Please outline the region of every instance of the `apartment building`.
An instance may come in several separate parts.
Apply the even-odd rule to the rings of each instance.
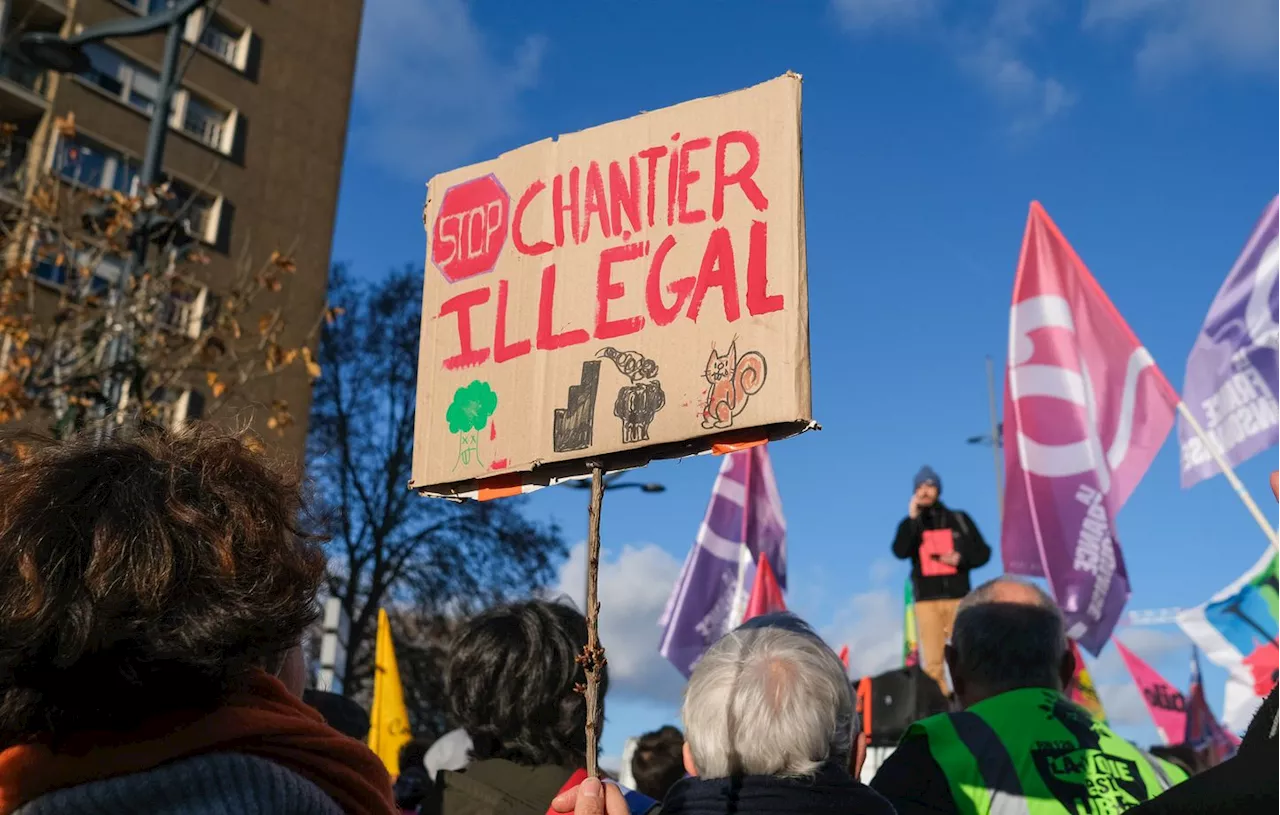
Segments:
[[[184,320],[200,321],[216,301],[218,285],[231,280],[242,257],[262,262],[274,251],[292,249],[298,270],[279,297],[294,342],[301,339],[323,308],[363,3],[357,0],[213,0],[187,20],[182,61],[187,67],[173,105],[162,170],[178,197],[190,199],[189,226],[212,261],[201,270],[201,283],[213,294],[182,304]],[[24,32],[47,31],[69,35],[107,20],[150,13],[163,7],[168,0],[0,0],[0,121],[16,126],[12,150],[0,170],[0,206],[21,204],[27,179],[42,172],[56,172],[72,183],[135,195],[146,135],[158,90],[164,33],[86,46],[91,68],[74,76],[33,69],[16,56],[15,44]],[[294,365],[281,375],[254,384],[249,394],[258,406],[286,400],[296,423],[275,440],[283,453],[302,454],[311,390],[304,370]],[[36,269],[38,284],[56,302],[62,272],[47,263]],[[199,412],[200,393],[185,393],[175,400],[174,419]],[[77,130],[73,139],[60,134],[53,122],[73,111]],[[105,261],[95,275],[110,281],[121,271]],[[253,420],[261,424],[267,411],[257,409]]]

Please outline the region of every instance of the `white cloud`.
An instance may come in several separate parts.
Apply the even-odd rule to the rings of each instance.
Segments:
[[[1118,632],[1119,638],[1127,648],[1149,663],[1154,664],[1173,654],[1180,652],[1187,657],[1189,670],[1190,644],[1185,635],[1177,629],[1171,628],[1166,629],[1153,627],[1134,626],[1121,628]],[[1109,648],[1102,656],[1115,652],[1115,658],[1119,660],[1119,653]]]
[[[1109,721],[1116,725],[1140,725],[1151,724],[1151,718],[1141,693],[1131,676],[1118,650],[1114,647],[1106,647],[1100,656],[1088,666]],[[1174,654],[1183,653],[1189,658],[1189,647],[1186,638],[1178,631],[1141,627],[1125,627],[1117,631],[1118,639],[1131,651],[1150,665],[1155,666]],[[1185,678],[1176,676],[1164,677],[1176,686],[1180,686]]]
[[[847,27],[858,32],[894,29],[930,30],[936,34],[961,69],[970,75],[1009,112],[1014,133],[1024,133],[1038,128],[1059,116],[1074,104],[1077,97],[1061,80],[1036,69],[1025,55],[1030,49],[1028,44],[1042,29],[1046,21],[1061,9],[1053,0],[997,0],[982,7],[985,11],[976,17],[972,15],[973,3],[953,6],[967,14],[944,15],[942,3],[931,0],[832,0],[832,7]]]
[[[598,762],[600,769],[615,776],[619,776],[622,763],[622,755],[603,754],[599,756]]]
[[[1013,117],[1012,130],[1019,133],[1039,128],[1067,110],[1076,100],[1076,95],[1065,87],[1058,79],[1040,74],[1018,55],[1016,47],[1008,40],[1001,37],[988,35],[959,57],[960,64],[977,78],[991,94],[1009,109]]]
[[[472,18],[470,4],[462,0],[371,0],[366,4],[355,84],[355,109],[351,127],[353,143],[364,157],[392,171],[425,182],[431,173],[476,158],[484,147],[515,132],[521,124],[520,96],[537,82],[547,41],[534,34],[503,51],[495,47]]]
[[[836,613],[829,624],[820,628],[821,636],[837,651],[846,644],[850,650],[850,672],[852,676],[876,675],[901,664],[902,652],[902,592],[885,589],[876,590],[853,595]]]
[[[685,679],[658,651],[661,632],[658,622],[682,564],[656,544],[640,546],[625,545],[620,552],[602,551],[598,588],[601,607],[600,636],[607,655],[611,696],[622,695],[665,703],[678,703]],[[572,547],[569,557],[560,570],[557,591],[569,597],[581,608],[585,605],[585,544],[579,543]]]
[[[903,561],[886,556],[882,556],[875,559],[871,564],[868,571],[868,575],[873,585],[878,585],[886,583],[893,577],[901,572],[905,573],[906,565]]]
[[[1148,724],[1152,721],[1141,693],[1136,685],[1132,681],[1122,682],[1094,683],[1105,712],[1108,722],[1113,725],[1134,726]]]
[[[1140,41],[1134,59],[1136,71],[1145,80],[1160,80],[1187,73],[1204,66],[1221,66],[1231,70],[1262,73],[1274,77],[1277,57],[1277,5],[1275,0],[1230,0],[1224,3],[1205,0],[1089,0],[1084,19],[1085,29],[1101,33],[1134,32]]]
[[[910,26],[933,18],[939,13],[939,0],[832,0],[832,6],[839,20],[848,28],[855,31],[894,26]]]

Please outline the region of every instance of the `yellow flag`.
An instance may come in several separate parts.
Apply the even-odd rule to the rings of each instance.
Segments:
[[[1085,664],[1076,641],[1072,638],[1069,642],[1076,661],[1076,666],[1071,685],[1068,689],[1068,695],[1071,700],[1085,708],[1095,719],[1105,724],[1107,720],[1104,708],[1090,674]]]
[[[387,613],[380,608],[378,618],[375,658],[375,675],[368,746],[381,759],[393,778],[399,775],[399,753],[403,745],[412,739]]]

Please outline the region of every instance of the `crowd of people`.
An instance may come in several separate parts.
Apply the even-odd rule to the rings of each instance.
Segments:
[[[1277,812],[1277,710],[1274,690],[1249,729],[1235,757],[1196,777],[1128,742],[1063,696],[1074,663],[1057,605],[1034,584],[999,577],[959,599],[941,651],[954,689],[954,710],[915,722],[868,786],[859,781],[867,740],[847,671],[832,649],[801,619],[786,613],[757,616],[718,640],[698,662],[684,693],[681,731],[669,726],[640,738],[632,760],[635,791],[587,775],[585,676],[577,658],[587,641],[587,622],[573,606],[540,598],[498,607],[463,622],[450,649],[445,681],[454,731],[433,744],[406,744],[396,780],[362,742],[369,720],[340,697],[306,690],[301,644],[326,567],[321,543],[301,526],[301,486],[234,437],[199,427],[177,434],[154,430],[97,444],[85,439],[35,447],[0,465],[0,815],[75,813],[311,813],[484,815],[542,813],[712,815],[977,813],[1051,814]],[[919,529],[960,523],[962,514],[934,511]],[[954,567],[990,555],[961,542]],[[930,474],[917,483],[928,503]]]

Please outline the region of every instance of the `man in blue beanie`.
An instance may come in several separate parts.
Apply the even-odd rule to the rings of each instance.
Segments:
[[[933,469],[926,465],[913,478],[913,494],[909,504],[908,515],[899,525],[892,550],[896,558],[912,560],[912,577],[921,662],[924,671],[946,692],[947,688],[943,652],[960,601],[970,590],[969,571],[987,564],[991,551],[972,519],[963,511],[949,509],[940,501],[941,479]]]

